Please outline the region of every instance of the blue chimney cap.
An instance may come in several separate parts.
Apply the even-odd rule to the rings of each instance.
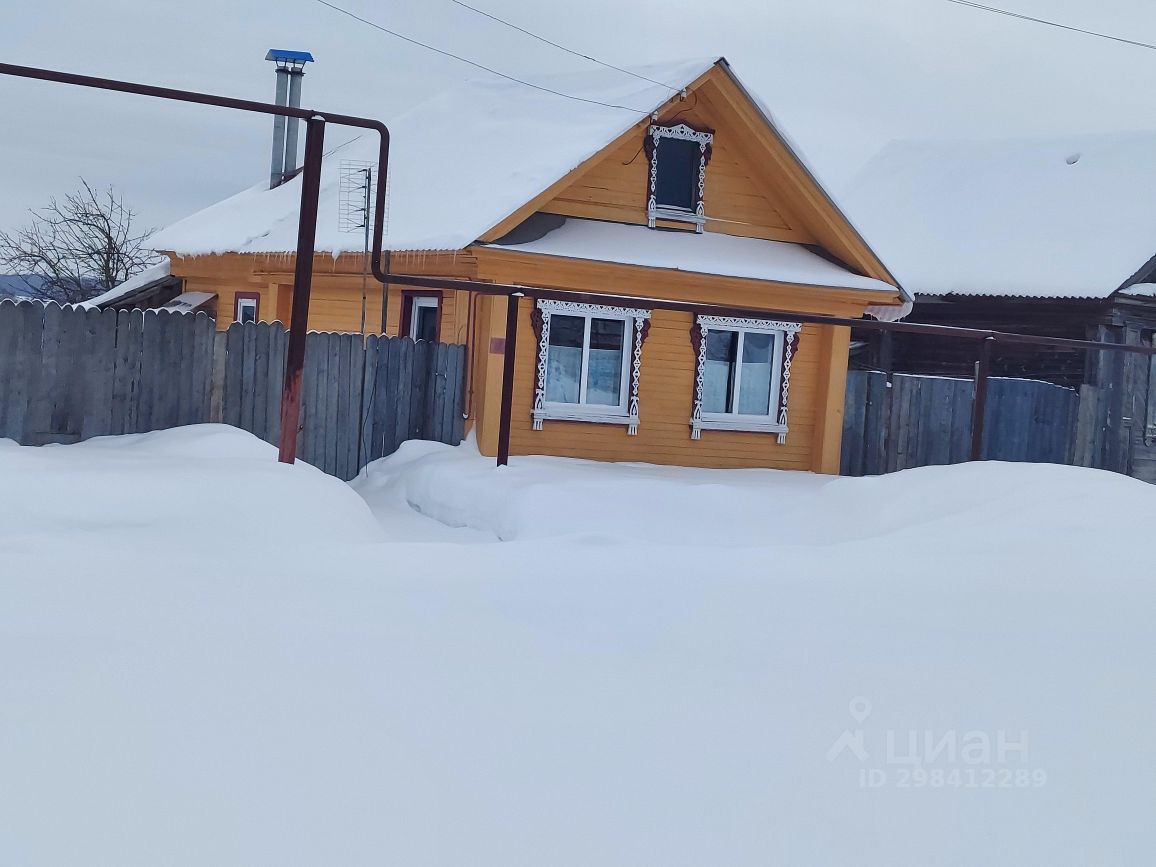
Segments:
[[[292,63],[303,64],[307,62],[312,62],[314,59],[310,52],[278,49],[270,49],[267,54],[265,59],[268,61],[275,61],[285,63]]]

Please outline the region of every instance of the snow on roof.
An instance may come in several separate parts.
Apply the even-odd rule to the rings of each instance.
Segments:
[[[194,312],[210,302],[217,297],[216,293],[199,291],[183,293],[164,305],[160,309],[183,313]]]
[[[872,244],[909,290],[922,295],[952,294],[1050,298],[1107,298],[1135,275],[1156,252],[1156,208],[1150,191],[1156,186],[1156,130],[1125,133],[982,142],[895,142],[883,149],[854,179],[843,200]]]
[[[460,250],[593,155],[719,62],[714,57],[637,68],[640,75],[672,85],[668,88],[608,70],[539,79],[555,90],[597,102],[630,107],[630,111],[569,99],[504,80],[473,80],[416,106],[388,122],[391,135],[389,190],[384,248],[391,250]],[[301,176],[270,190],[263,183],[181,220],[153,236],[151,246],[181,255],[233,252],[292,252],[296,247]],[[316,250],[335,253],[362,250],[362,233],[342,231],[339,219],[340,166],[343,160],[377,161],[377,135],[365,134],[329,151],[323,165]],[[335,126],[327,131],[330,148],[346,131]]]
[[[1132,285],[1122,290],[1119,294],[1136,297],[1156,297],[1156,284],[1148,283],[1141,283]]]
[[[171,273],[171,261],[166,258],[159,263],[146,269],[124,282],[84,302],[80,306],[87,308],[91,308],[115,302],[155,282],[169,277]]]
[[[800,245],[707,232],[702,234],[676,231],[656,231],[640,226],[570,218],[538,240],[496,247],[517,252],[671,269],[682,271],[817,286],[853,288],[885,292],[893,296],[899,291],[886,282],[855,274],[819,256]]]

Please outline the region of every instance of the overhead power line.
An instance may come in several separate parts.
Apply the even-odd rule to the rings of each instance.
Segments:
[[[676,87],[664,82],[659,81],[569,48],[539,35],[525,28],[469,4],[460,0],[450,0],[455,4],[484,17],[506,26],[532,38],[572,55],[626,75],[669,89],[677,93],[681,91],[682,87]]]
[[[572,100],[631,112],[637,114],[645,114],[651,112],[652,108],[641,109],[612,103],[608,103],[563,92],[515,77],[456,54],[421,41],[385,27],[325,0],[315,0],[320,4],[345,15],[359,22],[409,43],[459,61],[494,75],[524,86]]]
[[[1156,45],[1068,25],[1007,10],[989,6],[967,0],[946,0],[952,3],[1025,21],[1042,24],[1066,31],[1078,33],[1146,49],[1156,50]]]

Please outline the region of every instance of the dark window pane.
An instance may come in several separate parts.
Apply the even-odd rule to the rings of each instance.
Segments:
[[[707,361],[717,361],[734,362],[736,353],[738,333],[733,331],[725,331],[709,330],[707,334]]]
[[[438,311],[437,307],[422,306],[417,309],[415,333],[410,336],[415,340],[435,341],[437,334],[437,325]]]
[[[623,320],[593,318],[591,322],[590,345],[587,380],[586,403],[611,406],[619,406],[621,402],[621,387],[625,325]]]
[[[584,317],[579,317],[564,315],[553,315],[550,319],[549,345],[553,346],[581,348],[583,344],[585,321]]]
[[[624,328],[625,324],[624,320],[593,318],[591,322],[591,328],[590,345],[591,349],[621,349],[623,345]]]
[[[697,142],[679,139],[661,138],[658,144],[658,169],[656,183],[656,204],[660,207],[677,208],[694,212],[698,202],[698,174],[701,158],[700,146]]]
[[[707,331],[706,337],[707,343],[706,361],[703,372],[703,384],[702,411],[710,413],[722,413],[731,411],[738,337],[737,331]]]
[[[563,403],[578,403],[580,399],[580,388],[585,322],[583,317],[555,315],[550,318],[549,348],[548,352],[545,397],[548,402]]]
[[[748,332],[744,334],[740,392],[737,411],[742,414],[755,415],[766,415],[770,413],[770,407],[774,337],[767,333]]]

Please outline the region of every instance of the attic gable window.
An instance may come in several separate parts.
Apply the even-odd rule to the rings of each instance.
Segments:
[[[646,142],[650,162],[648,206],[648,227],[654,228],[658,219],[693,223],[697,232],[702,232],[706,220],[704,205],[706,167],[710,158],[713,139],[713,132],[696,130],[686,124],[667,126],[651,125]]]

